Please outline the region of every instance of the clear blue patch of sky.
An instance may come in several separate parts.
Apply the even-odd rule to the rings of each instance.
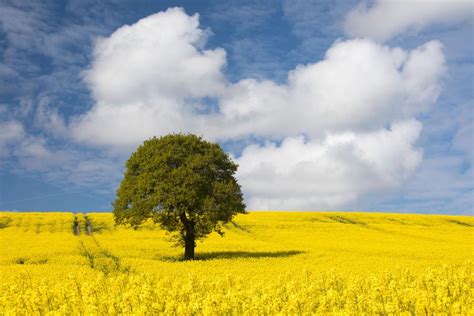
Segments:
[[[52,184],[34,175],[14,174],[2,171],[0,177],[0,210],[25,211],[58,211],[89,212],[97,212],[110,211],[111,207],[110,204],[113,200],[113,194],[98,194],[91,190],[86,190],[79,188],[66,187]]]

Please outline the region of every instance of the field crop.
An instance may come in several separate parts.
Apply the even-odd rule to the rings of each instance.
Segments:
[[[0,315],[67,314],[172,314],[176,315],[199,314],[213,315],[230,314],[428,314],[473,315],[473,246],[474,218],[465,216],[441,216],[363,213],[322,213],[254,212],[236,217],[234,222],[225,225],[225,238],[213,234],[196,248],[197,261],[181,262],[182,249],[174,247],[165,233],[150,222],[137,230],[114,226],[112,214],[34,213],[4,213],[0,214],[0,269],[2,281],[0,287]],[[79,235],[74,235],[74,220],[79,224]],[[86,234],[86,222],[91,224],[91,235]]]

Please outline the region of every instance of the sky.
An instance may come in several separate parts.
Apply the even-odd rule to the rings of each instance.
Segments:
[[[321,210],[395,212],[474,215],[474,119],[474,0],[361,1],[314,1],[310,0],[268,1],[98,1],[91,0],[47,1],[0,0],[0,209],[24,211],[110,211],[128,157],[145,139],[170,133],[193,133],[220,144],[239,165],[236,176],[242,188],[248,210]]]

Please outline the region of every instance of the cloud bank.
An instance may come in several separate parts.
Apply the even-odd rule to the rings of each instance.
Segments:
[[[89,111],[73,118],[68,126],[72,138],[77,142],[127,153],[146,138],[172,132],[192,132],[217,141],[248,141],[255,139],[268,141],[248,145],[236,159],[240,166],[238,175],[250,209],[324,209],[342,207],[370,193],[383,192],[400,186],[412,175],[422,160],[422,151],[415,145],[422,126],[415,116],[426,111],[438,98],[441,88],[440,82],[445,72],[445,62],[440,41],[430,41],[410,51],[378,44],[368,39],[355,39],[335,42],[321,61],[299,66],[289,72],[285,83],[247,78],[231,83],[225,77],[226,53],[222,48],[206,49],[206,41],[211,31],[199,28],[199,15],[188,16],[180,7],[146,17],[134,24],[121,27],[108,37],[99,39],[95,45],[91,67],[83,74],[97,103]]]
[[[358,133],[350,132],[328,136],[321,141],[316,140],[308,141],[301,137],[286,137],[279,147],[270,142],[262,146],[256,145],[248,146],[238,160],[240,166],[238,176],[248,195],[247,203],[250,209],[296,209],[303,210],[326,209],[342,206],[355,201],[362,195],[398,187],[411,176],[421,161],[423,152],[412,145],[417,138],[421,129],[421,124],[414,120],[392,124],[391,128],[367,133]]]
[[[474,7],[474,2],[471,0],[432,0],[410,1],[382,0],[376,0],[372,6],[368,7],[366,2],[361,2],[359,6],[347,14],[344,24],[345,31],[349,36],[368,37],[380,41],[387,41],[403,33],[410,32],[417,32],[431,24],[450,24],[473,17]]]

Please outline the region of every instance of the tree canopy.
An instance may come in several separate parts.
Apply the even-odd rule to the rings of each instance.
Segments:
[[[144,142],[131,156],[126,163],[126,168],[124,177],[117,191],[117,197],[113,204],[113,211],[116,224],[128,224],[136,228],[150,218],[164,229],[174,234],[179,244],[185,246],[185,259],[194,259],[194,249],[196,245],[196,240],[202,240],[213,231],[221,233],[222,224],[230,221],[237,213],[245,213],[245,207],[240,187],[234,176],[238,166],[231,159],[221,148],[218,144],[209,142],[200,137],[190,134],[170,134],[159,138],[154,137]]]

